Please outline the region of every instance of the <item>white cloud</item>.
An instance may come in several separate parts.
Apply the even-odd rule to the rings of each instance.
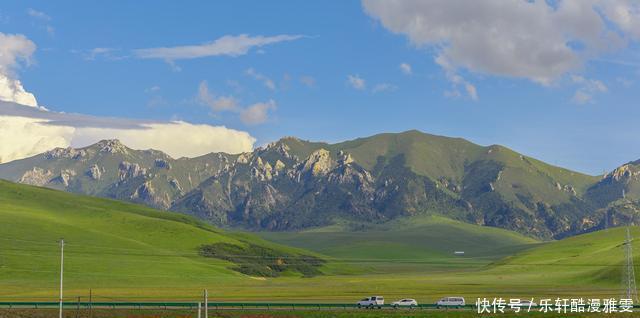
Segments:
[[[238,104],[236,99],[232,96],[221,96],[217,97],[209,91],[208,85],[206,81],[201,81],[198,88],[198,93],[196,98],[198,102],[204,105],[209,106],[212,110],[217,112],[222,111],[233,111],[237,109]]]
[[[584,91],[582,90],[577,90],[574,95],[572,99],[573,102],[579,104],[584,104],[588,103],[592,101],[592,96]]]
[[[260,81],[269,89],[273,91],[276,90],[276,86],[273,80],[266,76],[260,73],[256,72],[253,68],[250,68],[246,70],[246,74],[258,81]]]
[[[612,21],[624,32],[626,32],[636,39],[640,39],[640,2],[633,0],[613,0],[606,2],[601,6],[604,10],[606,17]]]
[[[41,11],[36,10],[32,8],[28,8],[30,9],[27,9],[27,14],[32,17],[46,21],[50,21],[51,19],[51,17],[43,12]]]
[[[98,47],[87,51],[88,52],[80,52],[84,54],[84,59],[91,61],[96,60],[100,58],[107,60],[120,60],[128,58],[128,55],[121,53],[121,49],[105,47]]]
[[[233,153],[251,151],[256,140],[249,133],[220,126],[214,126],[203,124],[193,124],[182,121],[161,122],[90,116],[78,114],[71,114],[54,112],[38,106],[33,95],[25,91],[20,82],[15,77],[15,71],[21,61],[29,65],[36,45],[22,35],[7,35],[0,32],[0,101],[0,130],[0,163],[32,156],[56,147],[65,147],[70,146],[79,147],[88,145],[103,139],[119,139],[128,146],[138,149],[154,148],[165,152],[174,157],[192,157],[219,151]],[[212,107],[226,109],[230,107],[230,100],[224,99],[212,100]],[[154,86],[149,91],[153,92],[159,89]]]
[[[28,8],[30,9],[27,9],[27,14],[31,17],[35,19],[39,20],[44,23],[49,23],[52,19],[50,16],[45,13],[41,11],[36,10],[32,8]],[[49,24],[45,24],[44,29],[51,35],[55,34],[55,29]]]
[[[588,79],[581,76],[576,75],[572,75],[571,78],[572,82],[580,86],[576,91],[572,99],[573,102],[579,104],[584,104],[589,103],[594,101],[594,95],[598,93],[603,93],[608,91],[607,87],[601,80]]]
[[[267,102],[254,104],[245,109],[241,113],[241,119],[245,124],[252,125],[263,123],[268,120],[268,114],[269,110],[276,110],[276,103],[272,99]]]
[[[21,82],[16,78],[15,70],[23,63],[27,66],[31,64],[33,54],[36,48],[35,44],[24,36],[19,34],[5,34],[0,32],[0,100],[14,102],[28,106],[37,107],[37,102],[35,96],[25,90]]]
[[[160,91],[161,88],[159,86],[155,85],[153,86],[152,86],[144,90],[146,92],[144,93],[149,93],[156,92]]]
[[[193,124],[182,121],[161,122],[99,117],[74,114],[58,113],[11,103],[0,102],[0,162],[6,162],[35,155],[56,147],[80,147],[89,145],[103,139],[119,139],[128,146],[135,149],[157,149],[165,152],[173,157],[193,157],[212,152],[240,153],[252,150],[255,140],[249,133],[224,127],[201,124]]]
[[[73,127],[63,127],[46,125],[46,120],[33,118],[9,116],[0,116],[0,163],[3,163],[35,155],[57,147],[68,147],[74,131]]]
[[[406,63],[401,63],[399,66],[400,69],[402,73],[403,73],[406,75],[411,75],[412,73],[412,67],[410,64]]]
[[[314,87],[316,83],[316,81],[314,77],[310,76],[306,75],[308,76],[304,76],[300,77],[300,82],[307,86],[308,87]]]
[[[478,100],[478,96],[477,91],[475,86],[469,83],[465,83],[465,85],[464,86],[468,96],[473,100]]]
[[[196,45],[169,47],[147,48],[134,50],[134,53],[137,57],[145,59],[159,59],[171,61],[182,59],[189,59],[223,55],[230,56],[239,56],[247,54],[250,49],[280,42],[297,40],[304,36],[298,35],[279,35],[266,37],[264,36],[251,36],[244,34],[236,36],[227,35],[219,38],[212,42]]]
[[[456,73],[455,70],[447,60],[444,57],[440,56],[436,58],[436,63],[442,67],[448,80],[452,86],[451,90],[445,91],[445,96],[449,97],[458,98],[464,95],[460,92],[460,87],[462,86],[467,96],[474,101],[478,101],[478,95],[476,87],[471,83],[467,81],[464,77]]]
[[[349,85],[355,89],[360,90],[364,90],[366,87],[366,81],[358,75],[354,75],[348,75],[347,81]]]
[[[397,86],[389,83],[378,83],[373,87],[372,92],[375,93],[384,92],[393,91],[397,90]]]
[[[640,3],[630,0],[562,0],[558,1],[490,0],[469,1],[465,0],[434,0],[430,1],[414,0],[391,1],[387,0],[363,0],[364,10],[392,32],[405,35],[415,46],[435,48],[436,59],[446,60],[450,67],[449,71],[456,73],[460,69],[483,74],[527,79],[546,85],[581,67],[585,61],[604,53],[624,47],[627,41],[640,39]]]
[[[239,153],[252,150],[255,139],[246,132],[230,129],[223,126],[200,125],[188,123],[183,121],[174,121],[166,123],[158,123],[142,124],[142,129],[117,129],[84,127],[76,129],[71,143],[80,146],[90,144],[102,139],[116,138],[128,146],[135,149],[159,149],[175,158],[182,157],[194,157],[213,152]]]

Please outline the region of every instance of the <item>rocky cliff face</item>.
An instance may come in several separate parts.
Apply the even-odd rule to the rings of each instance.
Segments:
[[[132,150],[116,140],[106,140],[85,148],[59,148],[34,157],[0,165],[0,177],[19,182],[129,201],[194,215],[218,225],[240,227],[258,230],[288,230],[327,225],[342,219],[360,222],[382,222],[413,214],[435,213],[471,223],[505,228],[541,238],[561,237],[623,223],[636,222],[640,197],[640,162],[629,163],[599,179],[548,165],[499,146],[480,147],[463,140],[429,135],[416,132],[408,132],[400,134],[385,134],[338,144],[314,143],[288,137],[252,152],[235,155],[215,153],[196,158],[174,159],[157,150]]]

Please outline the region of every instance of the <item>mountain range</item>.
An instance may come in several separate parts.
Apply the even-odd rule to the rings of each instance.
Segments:
[[[434,214],[474,224],[504,228],[541,239],[554,239],[622,224],[637,223],[640,215],[640,160],[626,164],[603,176],[592,176],[550,165],[499,145],[481,146],[463,139],[431,135],[414,130],[401,133],[386,133],[334,144],[307,141],[292,137],[286,137],[251,152],[239,154],[211,153],[200,157],[175,159],[158,150],[134,150],[115,140],[104,140],[84,148],[59,148],[28,158],[0,164],[0,179],[90,195],[117,199],[193,215],[216,225],[254,230],[287,231],[347,222],[355,231],[368,225],[410,216]]]

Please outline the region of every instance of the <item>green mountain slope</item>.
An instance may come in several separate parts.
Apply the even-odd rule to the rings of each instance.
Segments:
[[[330,227],[316,228],[299,233],[259,233],[271,239],[307,247],[333,256],[321,257],[317,253],[267,242],[252,234],[221,231],[191,217],[116,201],[80,196],[43,188],[0,182],[0,298],[54,300],[57,294],[59,269],[59,238],[65,238],[65,293],[69,300],[87,296],[91,287],[95,299],[128,301],[149,299],[198,300],[203,288],[208,288],[212,299],[221,300],[337,301],[352,302],[368,294],[383,294],[389,298],[414,297],[422,303],[430,303],[445,295],[460,295],[470,298],[492,296],[521,297],[577,296],[604,297],[618,290],[624,228],[610,229],[552,242],[542,243],[512,232],[453,221],[442,217],[415,216],[378,224],[344,221]],[[240,272],[240,267],[250,264],[283,266],[283,262],[294,265],[280,273],[278,278],[251,277]],[[301,270],[298,261],[313,259],[324,260],[321,265],[310,264]],[[302,278],[309,267],[318,269],[328,274]],[[451,251],[465,250],[465,256],[454,256]],[[205,254],[217,258],[207,258],[201,253],[203,244],[208,247]],[[634,227],[633,236],[640,236],[640,231]],[[635,255],[640,255],[635,243]]]
[[[70,194],[58,191],[0,181],[0,283],[2,294],[23,293],[27,287],[37,289],[52,289],[58,281],[59,255],[59,239],[65,238],[65,263],[66,283],[69,288],[124,288],[128,286],[192,286],[204,281],[234,280],[239,282],[250,280],[249,276],[296,276],[317,274],[325,262],[314,254],[270,243],[251,235],[224,232],[191,217],[175,213],[158,211],[142,206],[117,201]],[[228,257],[222,248],[234,250],[234,258]],[[202,246],[208,246],[206,256],[203,252]],[[303,260],[314,259],[311,264]]]
[[[542,239],[560,238],[634,220],[639,205],[634,200],[613,218],[606,208],[622,195],[621,181],[612,179],[617,173],[608,174],[604,179],[553,166],[498,145],[480,146],[462,139],[431,135],[416,131],[388,133],[335,144],[305,141],[292,137],[287,137],[249,153],[234,155],[220,153],[194,158],[173,159],[159,151],[131,149],[114,140],[102,141],[89,147],[78,149],[56,149],[37,156],[0,165],[0,178],[74,192],[124,200],[189,214],[220,226],[259,230],[298,230],[313,227],[329,226],[339,220],[347,220],[364,224],[378,224],[401,218],[423,215],[438,215],[473,224],[499,227]],[[623,181],[628,198],[637,200],[640,181]],[[628,180],[636,180],[635,165],[630,164]]]
[[[512,275],[521,275],[526,272],[530,279],[538,278],[547,280],[551,277],[557,277],[559,282],[567,284],[589,284],[595,286],[608,286],[619,287],[622,275],[622,269],[625,262],[623,247],[626,236],[626,227],[618,227],[580,235],[549,243],[520,252],[493,264],[493,268],[486,273],[490,274]],[[638,255],[640,251],[640,245],[635,238],[632,242],[634,254]],[[640,229],[636,227],[630,227],[632,237],[640,238]],[[633,262],[638,262],[636,257]]]
[[[352,261],[369,266],[375,271],[386,272],[400,271],[405,272],[424,272],[427,268],[452,270],[466,268],[470,262],[475,266],[479,263],[487,264],[536,245],[540,242],[513,232],[500,229],[469,224],[437,216],[417,216],[364,227],[360,224],[347,222],[336,225],[297,232],[258,232],[257,234],[268,240],[313,251],[345,261]],[[464,255],[456,255],[455,251],[463,251]]]

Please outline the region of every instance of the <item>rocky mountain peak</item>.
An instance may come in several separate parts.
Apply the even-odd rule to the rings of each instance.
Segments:
[[[640,177],[640,170],[631,163],[630,164],[626,164],[619,167],[604,176],[603,179],[607,179],[615,181],[622,181],[627,180],[632,177]]]
[[[76,149],[69,147],[65,148],[56,148],[52,150],[48,151],[44,153],[44,157],[49,160],[56,159],[66,158],[71,159],[79,159],[86,156],[86,151],[82,149]]]
[[[347,165],[352,163],[355,161],[352,157],[351,154],[345,152],[341,150],[338,154],[338,163],[342,165]]]
[[[304,162],[302,169],[302,172],[310,172],[314,176],[324,175],[328,173],[332,167],[332,162],[329,151],[325,149],[318,149],[310,154],[308,158]]]
[[[122,143],[117,139],[111,139],[107,140],[101,140],[93,146],[97,147],[97,148],[99,152],[116,154],[114,153],[127,154],[128,152],[128,148]]]

